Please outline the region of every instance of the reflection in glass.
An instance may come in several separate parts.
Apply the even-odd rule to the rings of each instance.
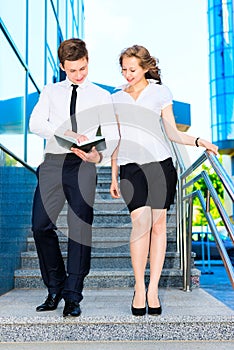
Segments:
[[[24,115],[25,93],[25,71],[12,49],[6,40],[2,33],[0,33],[1,50],[0,53],[2,62],[6,62],[11,69],[5,69],[6,66],[0,65],[0,73],[1,79],[5,83],[0,85],[0,104],[1,116],[0,123],[1,143],[6,147],[16,153],[19,157],[23,158],[24,150],[24,142],[23,138],[24,128]],[[17,84],[13,83],[11,82],[17,82]]]
[[[28,18],[29,26],[28,38],[29,42],[28,63],[31,73],[39,88],[42,89],[44,82],[44,1],[40,2],[32,0],[29,0],[29,20]]]
[[[1,0],[2,4],[1,5],[1,11],[0,15],[4,23],[7,27],[7,29],[9,33],[21,56],[25,59],[26,45],[26,40],[25,42],[26,34],[26,0],[17,0],[17,9],[18,10],[14,9],[14,6],[11,1],[5,1]]]

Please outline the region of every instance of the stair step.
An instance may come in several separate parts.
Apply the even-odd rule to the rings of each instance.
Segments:
[[[124,270],[124,269],[117,270],[109,269],[91,269],[89,275],[85,279],[85,288],[93,289],[102,288],[126,288],[134,286],[134,276],[132,270],[128,269]],[[20,269],[15,271],[15,288],[44,288],[44,286],[39,269]],[[183,284],[183,277],[181,269],[163,269],[160,280],[159,285],[161,287],[171,287],[182,288]],[[193,268],[191,270],[191,284],[193,288],[199,287],[200,270]],[[148,283],[149,276],[149,272],[147,269],[146,274],[146,283]]]
[[[120,237],[125,240],[127,237],[128,241],[130,236],[131,230],[131,224],[126,224],[122,226],[118,226],[118,224],[114,224],[94,224],[92,228],[92,235],[93,239],[102,237],[104,239],[112,239],[116,237]],[[12,235],[20,227],[27,231],[28,237],[32,237],[32,232],[30,228],[31,227],[25,228],[25,224],[16,223],[12,221],[5,227],[9,232],[12,231]],[[169,240],[176,243],[176,227],[175,223],[167,222],[167,239],[171,239]],[[68,230],[67,226],[59,225],[57,232],[58,237],[68,237]],[[28,223],[30,226],[30,218],[28,218]]]
[[[131,223],[131,219],[128,211],[124,211],[104,210],[105,211],[99,210],[101,211],[95,211],[94,214],[94,224],[113,224],[115,223],[120,225],[125,224]],[[62,212],[58,218],[57,222],[57,226],[64,225],[66,225],[67,221],[67,217],[66,212]],[[176,215],[171,214],[167,216],[167,222],[172,222],[176,223]]]
[[[98,175],[102,175],[107,174],[111,175],[111,166],[97,166],[96,169]]]
[[[130,270],[132,266],[131,264],[131,260],[129,252],[92,252],[91,259],[91,267],[94,269],[125,269],[129,268]],[[33,268],[31,269],[39,268],[39,262],[38,258],[37,253],[32,251],[33,252],[25,252],[21,253],[21,259],[22,269],[26,269]],[[180,264],[180,257],[179,253],[171,252],[167,252],[164,264],[164,268],[178,268],[179,270]],[[61,252],[66,265],[67,259],[67,252]]]
[[[118,200],[104,199],[95,200],[94,207],[95,212],[98,211],[111,211],[109,210],[116,211],[128,211],[128,209],[124,201],[122,200]]]
[[[93,237],[114,237],[116,236],[127,237],[129,238],[131,231],[131,224],[129,223],[122,226],[120,226],[117,224],[110,223],[102,224],[103,223],[99,224],[94,223],[92,227]],[[176,227],[175,223],[172,223],[168,222],[167,225],[167,237],[171,236],[172,238],[173,236],[176,241]],[[58,227],[58,236],[67,236],[68,234],[68,230],[67,226],[63,225],[57,225]]]
[[[2,348],[7,349],[16,348],[29,349],[40,348],[35,344],[42,342],[41,347],[47,349],[56,344],[58,349],[80,348],[89,348],[88,343],[92,341],[96,349],[116,349],[111,340],[119,344],[118,348],[133,349],[134,345],[131,341],[141,341],[142,349],[167,349],[186,348],[184,342],[188,341],[187,348],[195,348],[193,341],[198,341],[197,349],[206,349],[205,341],[211,341],[209,349],[216,348],[224,349],[225,340],[229,342],[226,349],[231,349],[231,344],[233,340],[233,325],[234,311],[201,289],[197,288],[190,293],[186,293],[176,288],[160,288],[159,293],[163,311],[162,315],[158,317],[146,316],[138,318],[131,315],[130,307],[133,293],[132,288],[118,289],[84,289],[84,298],[81,304],[82,315],[77,319],[71,317],[65,318],[61,317],[64,304],[62,300],[56,310],[48,313],[36,313],[34,308],[43,301],[47,294],[45,289],[34,290],[30,289],[24,290],[14,290],[0,297],[1,316],[0,321],[0,340],[3,344]],[[151,340],[151,345],[143,343]],[[77,345],[70,343],[78,341]],[[101,341],[105,342],[102,348]],[[127,345],[122,341],[128,341]],[[181,342],[179,346],[177,341]]]
[[[114,200],[113,199],[111,196],[109,189],[105,188],[107,189],[103,188],[105,189],[98,188],[96,191],[96,197],[94,198],[99,199],[109,199],[112,200],[110,199]]]
[[[117,237],[119,236],[111,237],[103,237],[101,236],[93,238],[92,243],[92,251],[95,252],[95,251],[100,252],[124,252],[129,251],[129,237],[125,235],[122,237]],[[168,237],[167,240],[167,251],[170,252],[175,252],[176,250],[176,242],[174,238],[175,237]],[[59,239],[60,247],[61,251],[67,251],[67,246],[68,238],[64,235],[59,237]],[[34,240],[32,237],[28,237],[27,242],[27,251],[35,251],[36,249]]]

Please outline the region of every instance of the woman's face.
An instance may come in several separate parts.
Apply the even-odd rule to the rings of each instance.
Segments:
[[[135,57],[123,57],[122,62],[122,74],[127,81],[128,81],[129,85],[133,86],[139,83],[144,80],[145,80],[145,74],[148,70],[147,69],[143,69],[139,64],[139,59]]]

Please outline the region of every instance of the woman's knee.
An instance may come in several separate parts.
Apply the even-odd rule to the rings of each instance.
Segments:
[[[153,210],[153,217],[152,230],[152,234],[159,235],[165,235],[166,233],[166,211],[164,210]]]
[[[150,207],[142,207],[135,210],[131,213],[132,227],[133,231],[137,232],[140,235],[142,235],[150,231],[151,229],[152,222],[151,213]]]

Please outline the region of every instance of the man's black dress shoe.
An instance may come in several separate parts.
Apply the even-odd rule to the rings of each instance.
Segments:
[[[62,298],[60,293],[58,294],[48,294],[48,296],[44,303],[38,306],[37,305],[36,311],[40,312],[43,311],[51,311],[56,309],[58,305]]]
[[[63,316],[65,317],[71,315],[69,316],[77,317],[81,314],[81,310],[80,307],[79,302],[70,300],[66,300],[63,312]]]

